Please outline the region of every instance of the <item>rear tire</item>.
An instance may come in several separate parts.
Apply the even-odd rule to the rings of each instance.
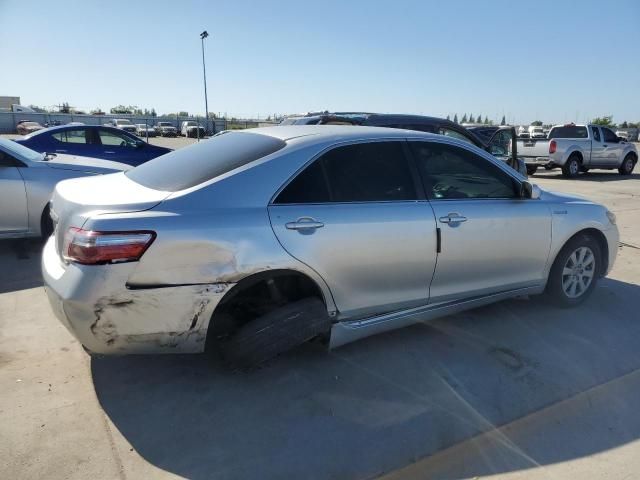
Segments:
[[[590,169],[586,167],[580,167],[580,172],[583,173],[588,173]]]
[[[42,239],[46,241],[52,234],[54,229],[53,220],[51,219],[49,207],[48,205],[44,210],[41,217],[41,235]]]
[[[324,304],[318,297],[309,297],[283,306],[275,309],[241,327],[234,335],[221,346],[223,357],[233,366],[241,368],[252,368],[289,350],[319,335],[329,332],[331,326],[331,322]]]
[[[620,174],[625,176],[633,174],[632,173],[636,162],[634,156],[630,152],[625,158],[622,164],[618,170]]]
[[[602,254],[599,243],[591,236],[586,234],[579,234],[570,240],[559,252],[550,271],[546,292],[551,298],[555,304],[563,308],[567,308],[579,305],[589,297],[596,285],[602,266]]]
[[[562,168],[562,173],[565,178],[574,178],[578,176],[581,167],[580,162],[579,156],[573,153],[568,159],[564,166]]]
[[[532,166],[527,165],[526,168],[527,174],[530,176],[534,175],[536,172],[538,168],[539,167],[534,165]]]

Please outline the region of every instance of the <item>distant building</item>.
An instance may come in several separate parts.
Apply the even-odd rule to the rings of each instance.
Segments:
[[[12,107],[12,105],[20,105],[20,97],[14,96],[0,96],[0,111],[11,111]]]

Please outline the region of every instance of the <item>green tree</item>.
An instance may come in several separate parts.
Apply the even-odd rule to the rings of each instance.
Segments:
[[[536,120],[530,123],[531,126],[542,126],[543,124],[543,122],[539,120]]]
[[[68,103],[69,102],[63,102],[59,107],[60,114],[61,113],[71,113],[71,108]]]
[[[500,125],[502,126],[506,125],[506,120],[504,114],[503,117],[502,117]]]
[[[623,121],[623,123],[619,126],[622,128],[630,128],[628,127],[628,123],[627,121]]]
[[[454,123],[458,124],[456,123],[458,123],[458,118],[456,113],[454,116],[454,121],[453,119]]]
[[[470,114],[468,119],[468,123],[475,123],[475,120],[473,114]]]
[[[105,112],[101,110],[101,108],[100,107],[96,107],[96,108],[90,111],[90,114],[95,115],[105,115]]]
[[[599,117],[594,118],[591,123],[593,124],[605,126],[610,126],[612,127],[616,125],[613,122],[613,117],[614,116],[610,115],[609,116]]]
[[[449,121],[450,121],[450,115],[447,115],[446,119]],[[269,118],[270,120],[270,117]]]
[[[483,123],[486,125],[490,124],[488,117],[485,114],[485,118]]]
[[[466,112],[462,118],[461,123],[467,123],[467,117]]]

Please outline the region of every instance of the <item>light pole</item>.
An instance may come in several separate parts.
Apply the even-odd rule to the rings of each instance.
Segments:
[[[205,106],[205,133],[208,133],[208,105],[207,94],[206,71],[205,63],[204,46],[204,39],[209,36],[208,32],[205,29],[200,35],[202,47],[202,51],[203,73],[204,84]]]

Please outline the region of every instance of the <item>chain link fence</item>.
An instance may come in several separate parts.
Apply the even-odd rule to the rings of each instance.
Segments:
[[[0,133],[17,133],[16,127],[19,122],[23,121],[36,122],[44,126],[64,125],[74,122],[89,125],[104,125],[115,119],[127,119],[134,124],[144,124],[148,126],[155,126],[159,122],[170,122],[179,132],[183,121],[194,121],[206,129],[210,135],[223,130],[253,128],[274,123],[259,121],[218,118],[209,120],[208,125],[204,117],[195,116],[177,117],[132,115],[128,114],[116,115],[111,114],[105,115],[48,113],[6,112],[0,112]]]

